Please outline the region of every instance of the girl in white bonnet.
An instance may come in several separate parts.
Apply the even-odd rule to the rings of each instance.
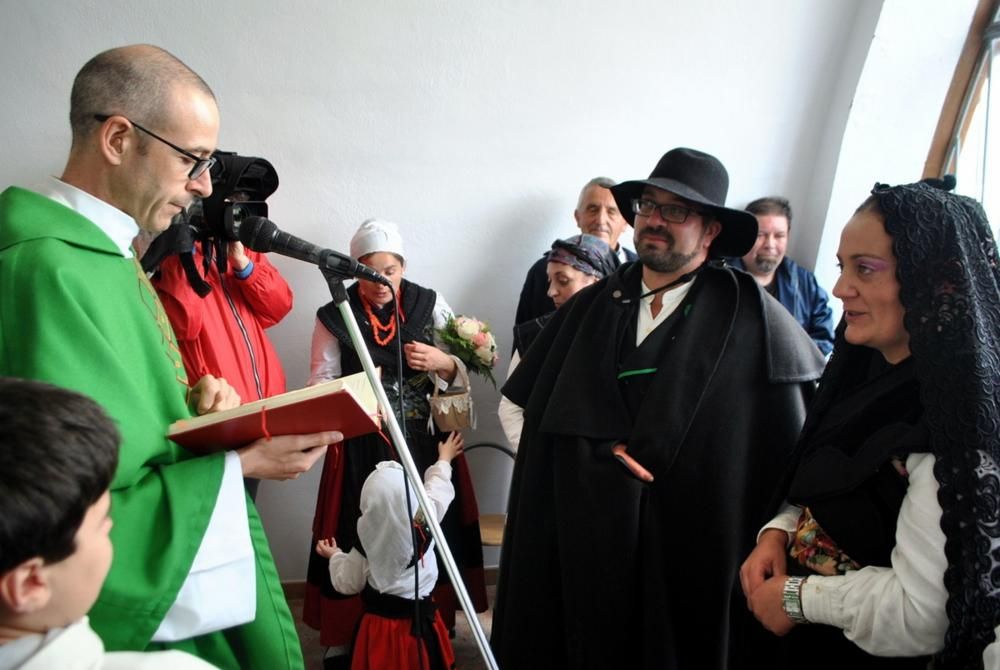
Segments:
[[[429,529],[418,508],[415,494],[404,487],[405,472],[396,461],[383,461],[367,478],[361,491],[361,516],[357,523],[358,543],[346,554],[332,538],[318,540],[316,553],[329,560],[329,578],[339,593],[361,593],[365,613],[362,618],[352,654],[351,670],[407,670],[412,668],[449,669],[455,664],[447,629],[429,596],[437,578],[438,570]],[[438,520],[442,519],[455,494],[451,481],[451,460],[464,449],[461,435],[453,432],[439,447],[439,460],[425,471],[424,486]],[[414,575],[416,569],[419,581],[419,620],[415,620]]]

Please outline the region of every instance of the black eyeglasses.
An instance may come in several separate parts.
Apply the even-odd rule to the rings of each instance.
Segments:
[[[128,118],[121,115],[133,126],[138,130],[147,134],[157,140],[165,144],[195,163],[188,174],[188,180],[196,180],[216,163],[216,159],[214,156],[207,158],[202,158],[176,145]],[[111,115],[103,114],[95,114],[94,119],[101,123],[107,121]]]
[[[694,209],[670,203],[662,205],[650,200],[644,199],[632,199],[632,206],[633,212],[639,216],[648,217],[652,215],[654,211],[658,210],[661,217],[664,221],[675,223],[684,223],[691,214],[695,214],[704,217],[705,213]]]

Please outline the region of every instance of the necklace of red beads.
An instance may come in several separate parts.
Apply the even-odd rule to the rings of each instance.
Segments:
[[[372,304],[367,297],[362,296],[362,303],[369,322],[372,328],[374,340],[378,346],[386,346],[396,336],[397,330],[397,324],[395,312],[390,315],[388,323],[383,324],[375,313]],[[406,319],[402,309],[401,296],[401,289],[397,290],[395,298],[400,307],[399,311],[401,320],[405,323]]]

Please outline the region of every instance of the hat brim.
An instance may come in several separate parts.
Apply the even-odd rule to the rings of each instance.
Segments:
[[[732,209],[716,204],[697,191],[678,181],[666,178],[652,178],[623,182],[611,188],[619,210],[630,225],[634,226],[635,215],[632,209],[632,200],[639,198],[646,187],[652,187],[667,191],[692,202],[705,206],[721,223],[721,232],[712,243],[709,253],[715,257],[741,257],[751,250],[756,242],[758,227],[756,218],[748,212]]]

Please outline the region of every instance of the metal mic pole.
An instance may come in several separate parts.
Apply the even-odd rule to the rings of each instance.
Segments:
[[[490,670],[499,670],[491,649],[476,615],[462,578],[435,514],[433,505],[427,497],[422,478],[416,467],[393,410],[376,373],[376,369],[349,304],[348,297],[342,278],[334,272],[322,268],[332,296],[344,321],[355,350],[361,361],[367,377],[374,391],[403,467],[434,538],[455,592],[464,611],[482,656]]]

